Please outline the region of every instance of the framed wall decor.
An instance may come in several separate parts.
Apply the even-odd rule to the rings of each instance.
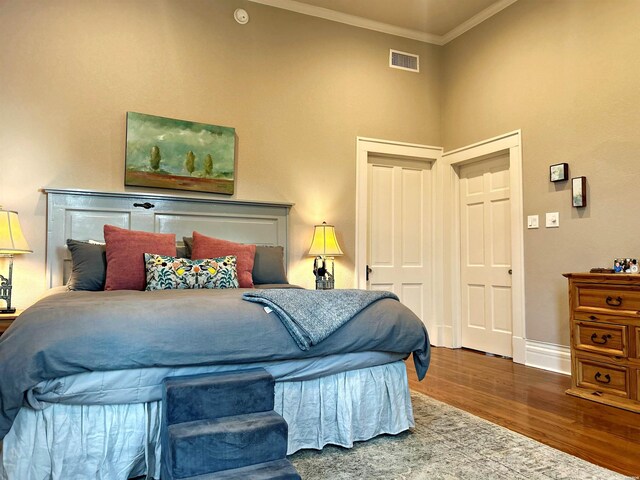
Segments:
[[[235,128],[186,121],[132,112],[127,112],[127,125],[125,175],[125,185],[163,188],[206,192],[232,195],[234,191],[235,155]]]
[[[550,166],[550,182],[566,181],[568,178],[568,163],[561,163],[559,164],[555,164]]]
[[[572,206],[578,208],[587,206],[586,176],[581,176],[572,178]]]

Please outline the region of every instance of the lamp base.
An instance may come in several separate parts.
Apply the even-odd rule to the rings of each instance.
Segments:
[[[327,278],[320,277],[320,278],[316,277],[316,290],[327,290],[334,289],[334,281],[333,277]]]
[[[317,256],[314,262],[314,270],[313,270],[315,277],[316,290],[329,290],[334,289],[334,266],[333,257],[330,257],[331,261],[331,272],[326,267],[326,258],[321,256]]]
[[[0,314],[12,314],[16,312],[16,310],[15,308],[12,308],[8,309],[2,309],[0,310]]]

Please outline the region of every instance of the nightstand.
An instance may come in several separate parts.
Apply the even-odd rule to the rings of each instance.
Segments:
[[[11,314],[0,314],[0,336],[8,329],[11,324],[22,312],[21,310],[16,310],[16,312]]]

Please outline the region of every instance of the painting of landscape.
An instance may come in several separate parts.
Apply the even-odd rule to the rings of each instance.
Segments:
[[[125,185],[177,189],[233,195],[234,191],[235,144],[235,129],[132,112],[127,112],[127,132]]]

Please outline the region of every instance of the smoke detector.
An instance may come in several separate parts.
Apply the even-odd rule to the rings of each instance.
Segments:
[[[239,8],[234,11],[234,19],[235,19],[237,23],[244,25],[244,24],[248,23],[249,19],[249,16],[246,10]]]

